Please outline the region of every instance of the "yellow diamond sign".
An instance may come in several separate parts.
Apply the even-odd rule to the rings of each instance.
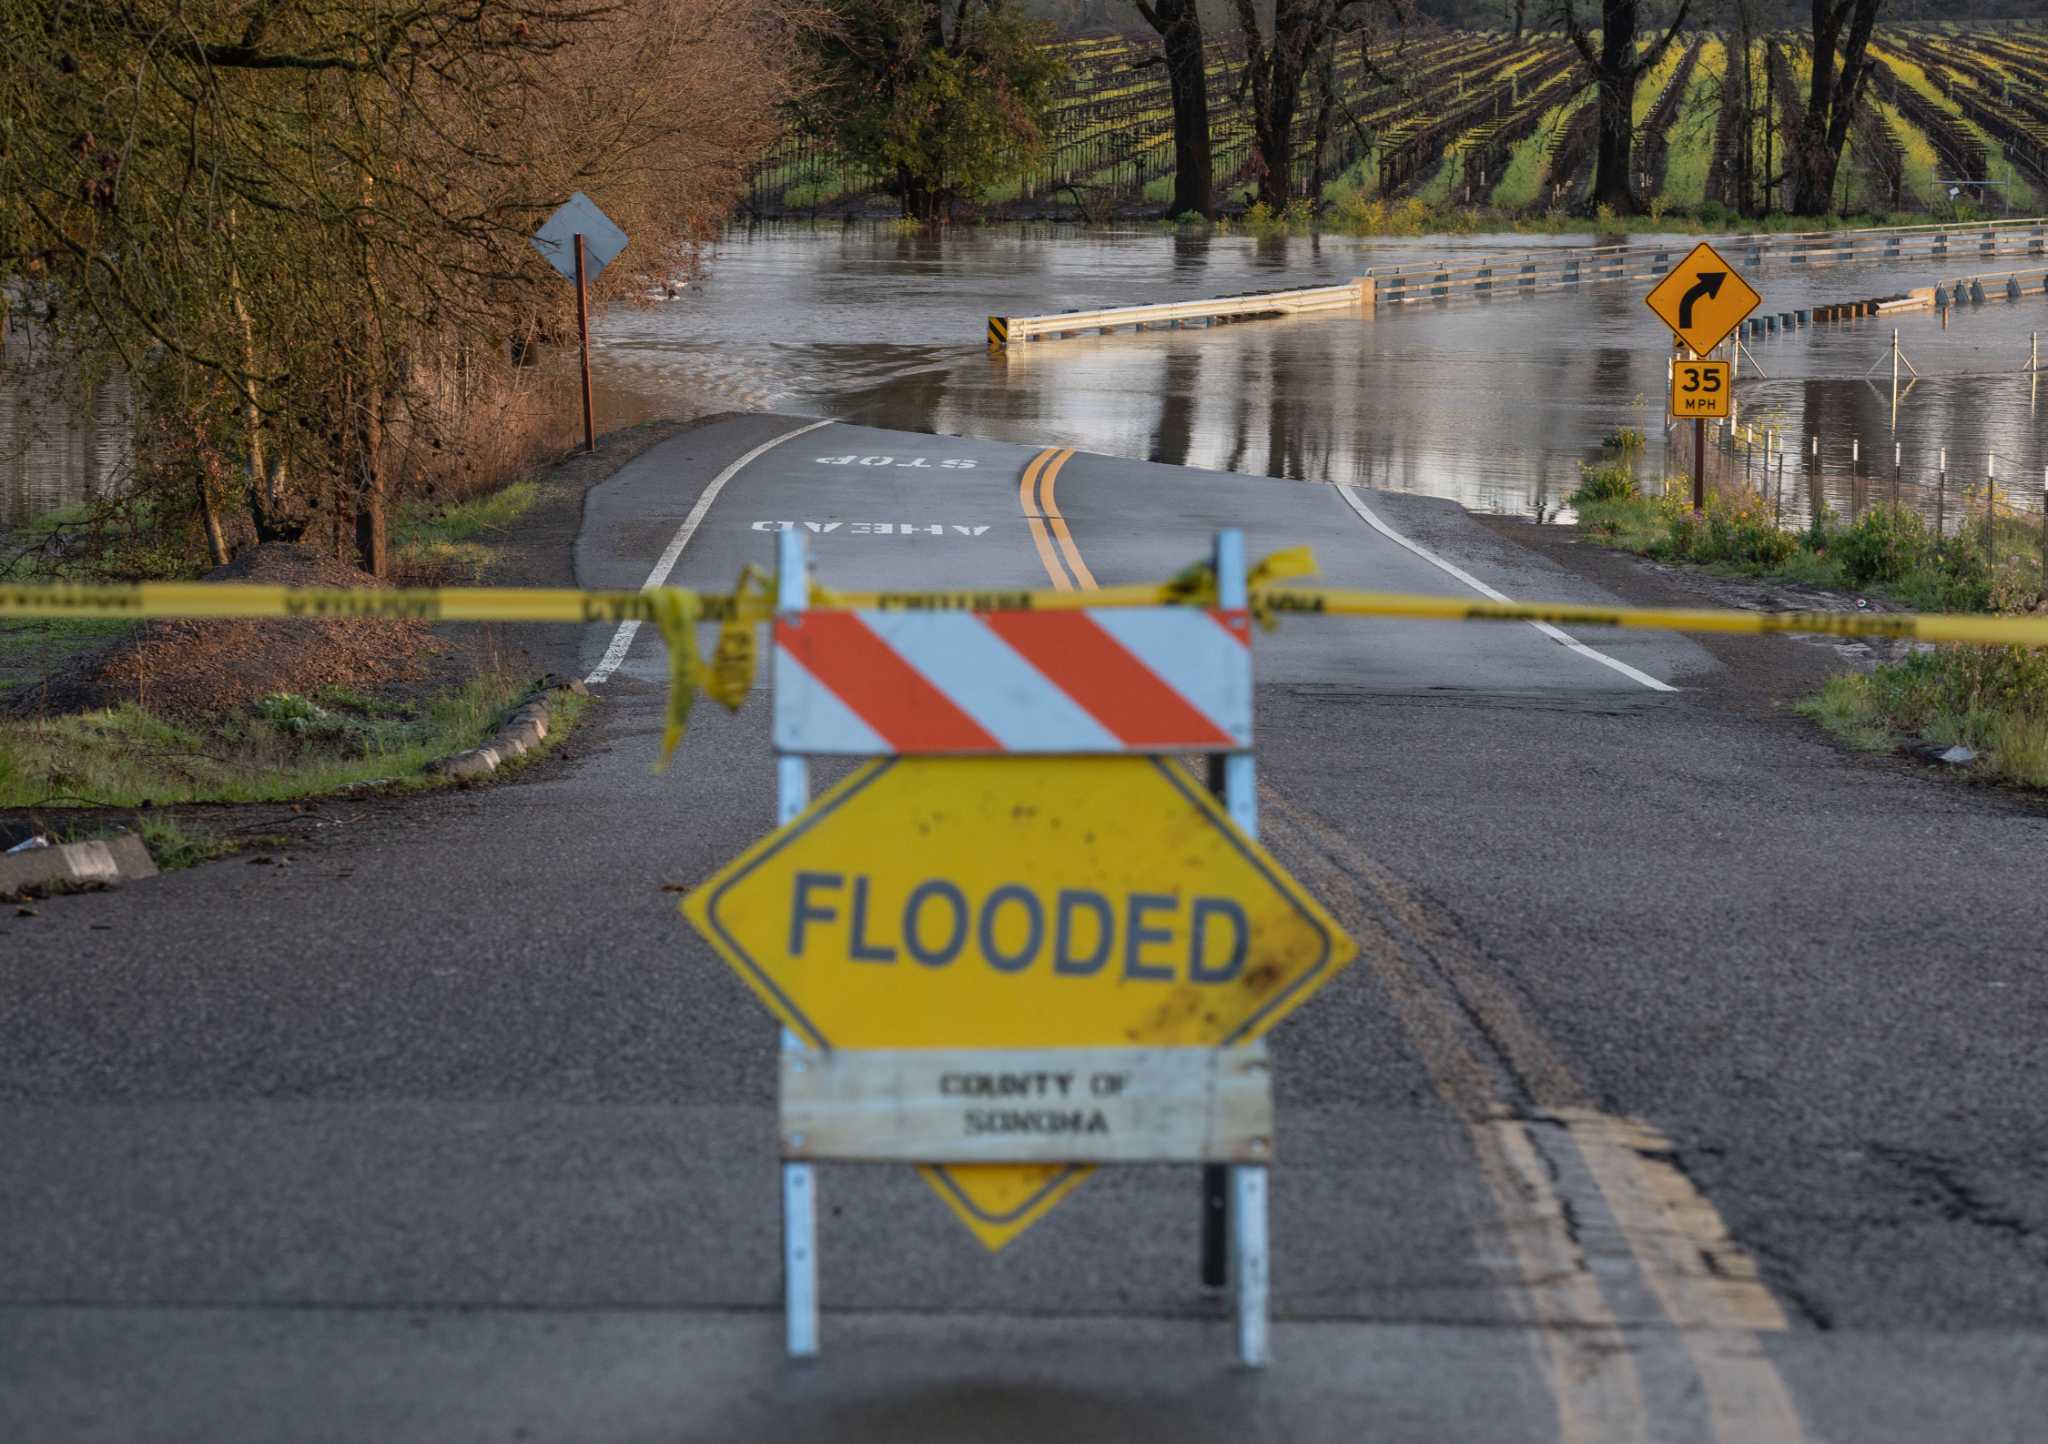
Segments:
[[[1230,1045],[1269,1030],[1355,957],[1356,948],[1332,920],[1177,762],[1141,756],[1067,758],[913,757],[869,762],[823,795],[799,818],[758,842],[686,898],[683,913],[786,1026],[814,1048],[1005,1048]],[[981,1164],[920,1170],[987,1247],[999,1248],[1025,1230],[1086,1177],[1083,1166]]]
[[[1701,243],[1646,296],[1647,304],[1696,354],[1703,356],[1714,349],[1761,301],[1761,296],[1709,245]]]

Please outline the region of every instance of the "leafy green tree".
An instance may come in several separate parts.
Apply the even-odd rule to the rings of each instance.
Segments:
[[[959,0],[950,10],[941,0],[828,0],[831,22],[811,33],[818,74],[799,111],[806,128],[833,138],[850,157],[888,178],[907,218],[935,221],[956,202],[973,200],[1041,163],[1047,150],[1049,113],[1064,67],[1048,45],[1052,28],[997,0]]]

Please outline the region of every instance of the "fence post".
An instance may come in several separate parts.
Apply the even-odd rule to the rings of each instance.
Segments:
[[[1987,566],[1995,566],[1996,556],[1995,523],[1995,497],[1996,493],[1995,472],[1995,453],[1987,453],[1986,540],[1986,552]]]

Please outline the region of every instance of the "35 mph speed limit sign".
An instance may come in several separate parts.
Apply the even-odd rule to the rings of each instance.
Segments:
[[[1731,367],[1728,361],[1680,360],[1673,363],[1669,414],[1680,419],[1724,419],[1732,416],[1730,376]]]

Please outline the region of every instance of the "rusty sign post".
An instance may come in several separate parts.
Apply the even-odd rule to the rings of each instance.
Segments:
[[[593,451],[595,434],[588,317],[588,286],[626,246],[628,237],[581,191],[574,193],[530,239],[543,258],[576,287],[576,306],[579,340],[584,450]]]

